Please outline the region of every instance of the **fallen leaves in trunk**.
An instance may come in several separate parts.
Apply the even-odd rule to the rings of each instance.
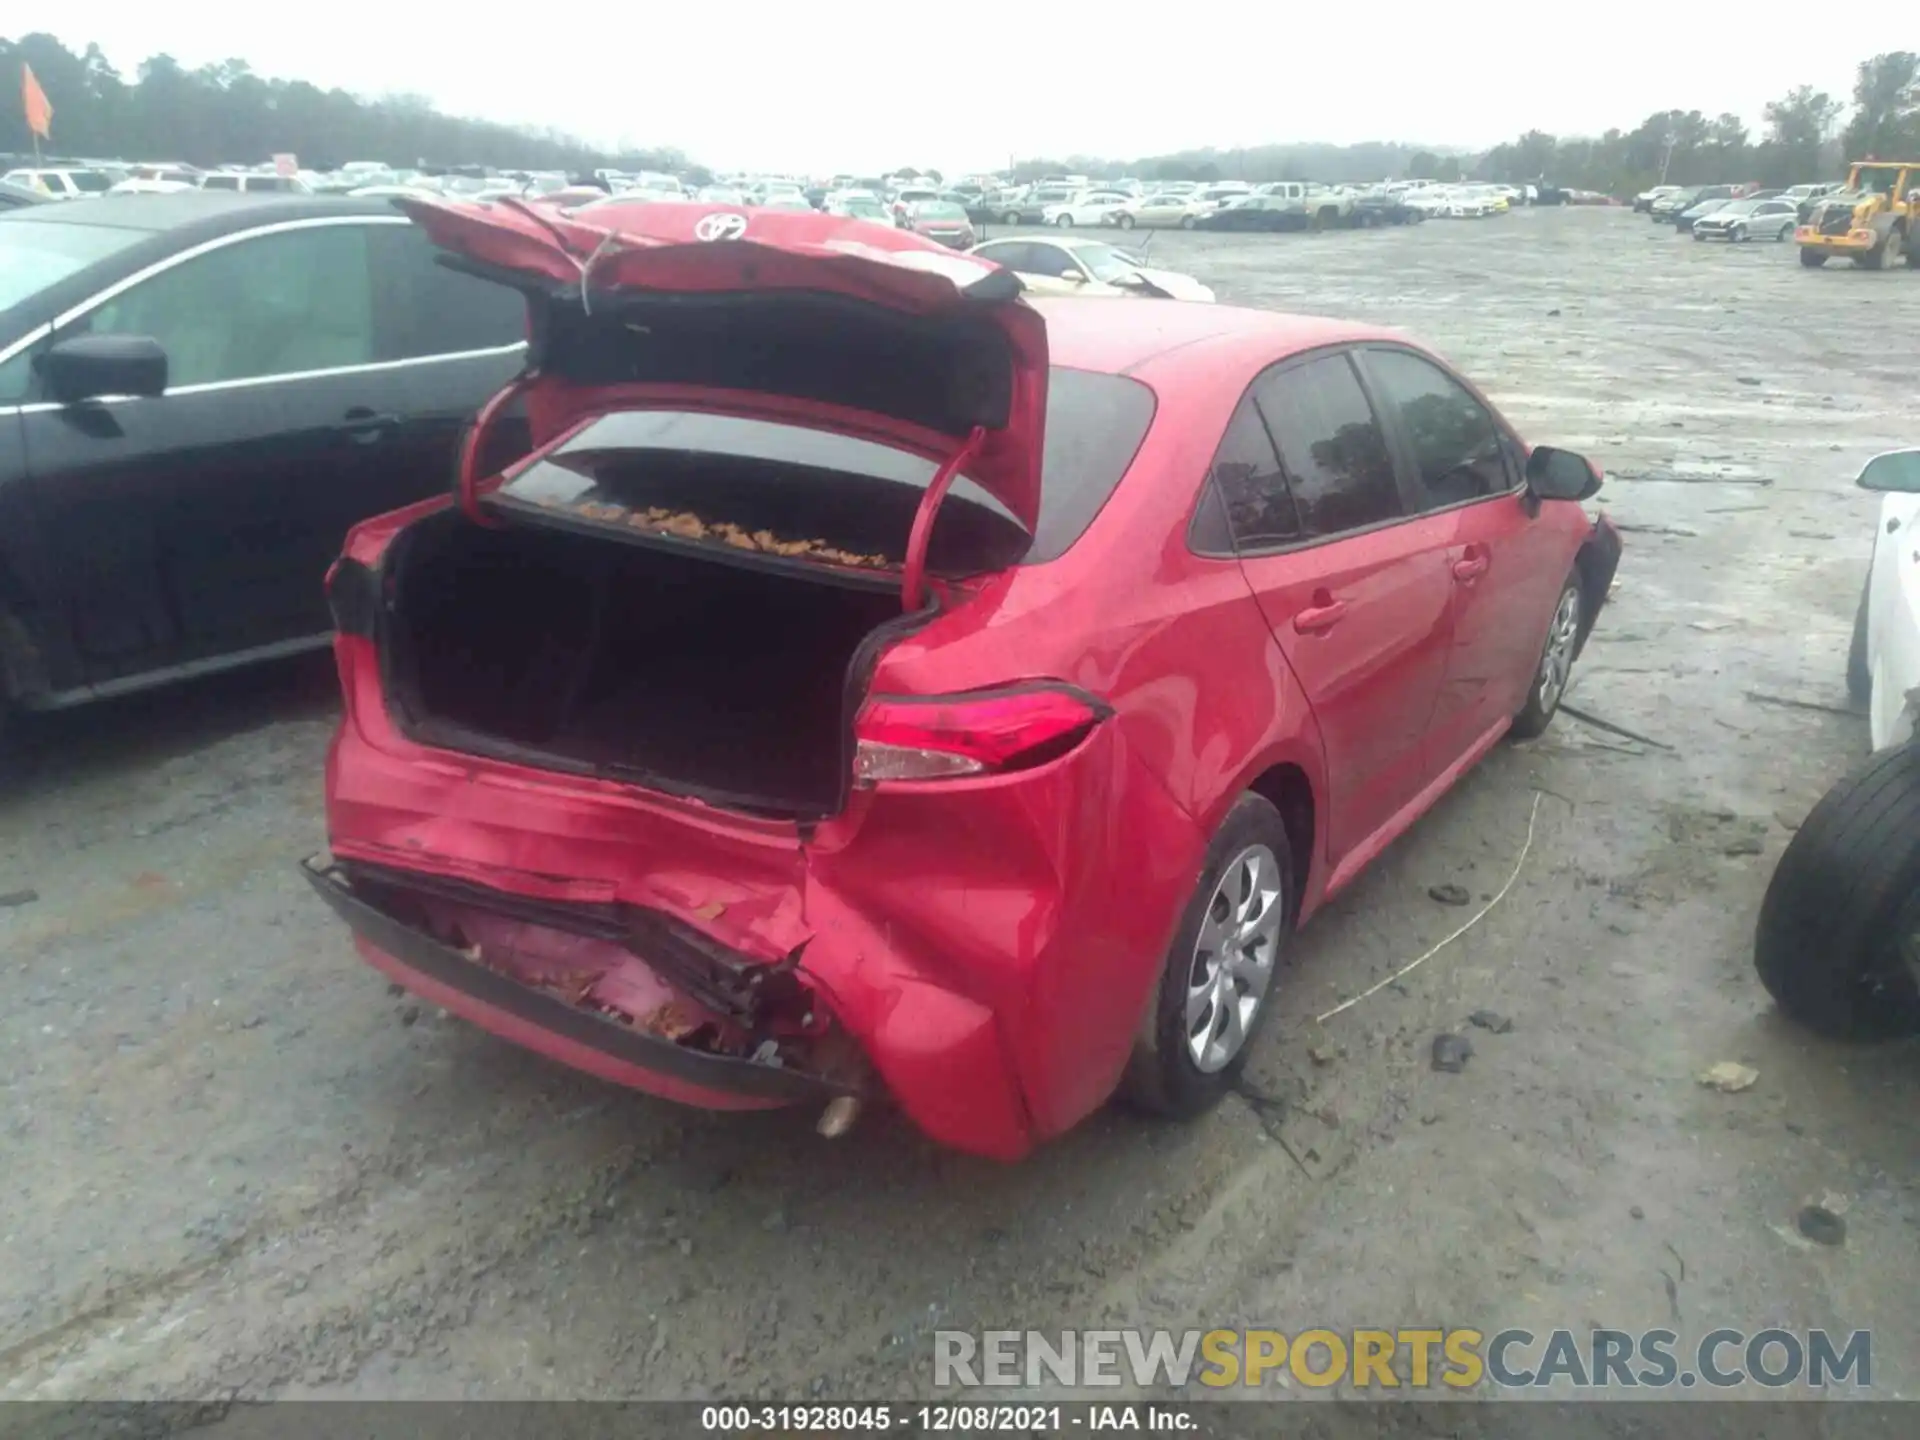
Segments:
[[[636,1019],[635,1025],[645,1033],[677,1041],[699,1027],[700,1021],[688,1014],[675,1001],[669,1001],[646,1015]]]
[[[814,538],[788,539],[763,528],[751,531],[730,521],[708,521],[691,512],[655,506],[637,510],[597,500],[573,502],[547,502],[596,523],[616,524],[693,541],[721,543],[739,549],[784,557],[812,559],[838,565],[862,568],[883,568],[893,563],[888,556],[853,552]]]

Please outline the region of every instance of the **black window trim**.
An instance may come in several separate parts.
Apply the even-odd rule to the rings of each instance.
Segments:
[[[1406,501],[1412,507],[1407,518],[1447,513],[1472,506],[1510,499],[1524,490],[1524,466],[1528,446],[1478,387],[1436,356],[1412,345],[1381,341],[1366,341],[1353,346],[1355,367],[1388,440]],[[1365,356],[1374,352],[1401,353],[1428,364],[1462,388],[1489,416],[1506,452],[1510,484],[1506,489],[1441,505],[1428,505],[1432,498],[1421,475],[1417,455],[1397,406],[1388,401]]]
[[[1232,548],[1224,553],[1203,548],[1194,542],[1207,492],[1213,488],[1212,465],[1219,448],[1217,443],[1189,512],[1186,537],[1189,552],[1204,559],[1245,560],[1287,555],[1341,542],[1412,522],[1434,512],[1417,509],[1420,492],[1409,492],[1405,467],[1392,429],[1380,410],[1375,392],[1356,355],[1361,344],[1345,340],[1303,351],[1263,367],[1250,379],[1229,414],[1229,422],[1241,403],[1252,402],[1273,450],[1279,473],[1286,479],[1285,461],[1272,435],[1271,428],[1253,393],[1256,384],[1318,360],[1345,357],[1382,433],[1393,467],[1395,484],[1404,510],[1397,516],[1323,536],[1316,536],[1243,549],[1228,534]]]

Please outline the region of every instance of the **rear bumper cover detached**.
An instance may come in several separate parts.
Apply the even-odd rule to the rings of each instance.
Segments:
[[[322,899],[350,926],[363,957],[408,990],[493,1033],[605,1079],[683,1103],[717,1109],[769,1108],[859,1093],[860,1087],[798,1070],[705,1051],[627,1026],[482,964],[470,954],[389,913],[347,870],[319,856],[302,861],[302,873]]]

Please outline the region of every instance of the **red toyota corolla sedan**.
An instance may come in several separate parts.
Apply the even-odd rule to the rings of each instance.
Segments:
[[[1210,305],[1024,299],[1013,273],[901,232],[822,215],[640,205],[579,217],[404,201],[456,265],[526,292],[531,336],[525,375],[483,412],[466,453],[509,402],[524,403],[537,448],[502,476],[462,475],[456,495],[360,524],[328,579],[346,707],[326,772],[330,852],[306,868],[370,962],[413,992],[498,1034],[598,1076],[697,1106],[737,1108],[885,1097],[940,1142],[1014,1158],[1124,1090],[1151,1108],[1187,1115],[1222,1095],[1266,1013],[1291,933],[1502,737],[1545,727],[1611,582],[1620,544],[1579,506],[1600,480],[1579,456],[1522,443],[1479,392],[1430,353],[1387,330]]]

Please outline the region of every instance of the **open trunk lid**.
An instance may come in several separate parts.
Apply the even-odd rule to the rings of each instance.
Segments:
[[[672,203],[612,205],[573,215],[512,201],[481,205],[410,198],[395,202],[465,269],[519,288],[529,296],[528,402],[537,444],[543,444],[541,385],[603,393],[612,403],[700,405],[743,413],[807,415],[959,469],[1031,532],[1038,519],[1048,368],[1045,322],[1019,299],[1020,283],[1009,271],[913,234],[842,216]]]

